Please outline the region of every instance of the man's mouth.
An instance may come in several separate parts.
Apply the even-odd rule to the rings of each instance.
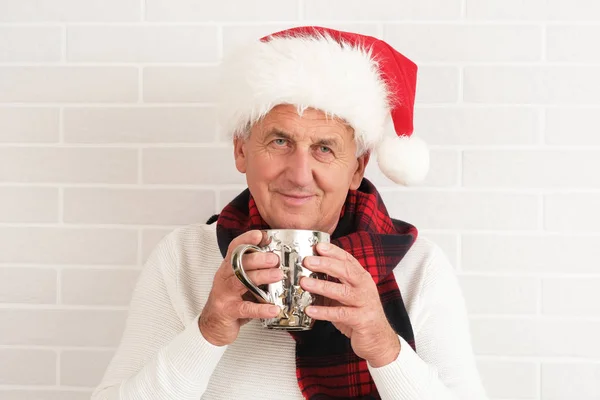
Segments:
[[[279,193],[282,197],[285,203],[289,204],[290,205],[302,205],[306,203],[311,200],[314,196],[313,194],[309,194],[283,193],[279,192]]]

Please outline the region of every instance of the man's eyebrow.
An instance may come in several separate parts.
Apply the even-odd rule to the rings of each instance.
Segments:
[[[281,137],[286,139],[291,140],[293,139],[292,135],[278,129],[271,129],[267,134],[267,136],[276,136]]]
[[[279,129],[275,128],[268,132],[267,136],[275,136],[292,141],[294,140],[294,136],[290,134]],[[338,138],[334,137],[330,137],[328,138],[324,138],[316,142],[317,145],[332,146],[339,146],[340,144]]]
[[[316,143],[319,145],[330,146],[335,146],[339,145],[339,141],[334,138],[325,138],[320,140]]]

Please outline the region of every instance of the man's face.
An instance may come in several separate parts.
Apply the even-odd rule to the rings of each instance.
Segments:
[[[341,209],[349,189],[356,189],[360,185],[369,157],[368,153],[358,158],[352,129],[336,118],[328,117],[320,110],[308,109],[299,117],[296,107],[289,105],[279,105],[252,127],[249,138],[234,140],[234,153],[237,169],[246,175],[248,186],[262,217],[271,228],[288,229],[305,229],[318,230],[331,233],[336,227]]]

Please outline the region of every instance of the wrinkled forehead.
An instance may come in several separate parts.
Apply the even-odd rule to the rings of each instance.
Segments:
[[[292,105],[285,104],[276,106],[252,126],[251,130],[261,135],[280,134],[297,139],[301,139],[308,136],[326,139],[336,138],[350,141],[354,141],[354,129],[345,120],[341,118],[318,109],[308,107],[304,108]]]

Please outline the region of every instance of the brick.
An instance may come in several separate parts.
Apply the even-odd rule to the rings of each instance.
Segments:
[[[414,224],[422,229],[467,229],[528,230],[537,228],[537,200],[536,196],[525,194],[493,193],[477,192],[452,192],[448,191],[422,192],[399,191],[381,193],[391,215]]]
[[[600,146],[600,135],[597,134],[600,129],[600,118],[598,118],[600,111],[598,108],[551,108],[546,110],[545,135],[545,139],[548,144],[557,145],[587,145]]]
[[[567,278],[546,278],[542,280],[542,313],[551,315],[582,316],[600,317],[600,293],[597,288],[600,287],[600,278],[584,278],[571,277]]]
[[[290,28],[289,24],[277,23],[273,24],[269,23],[254,25],[244,25],[224,26],[223,28],[222,37],[223,53],[227,54],[247,44],[257,41],[261,38],[270,34]]]
[[[93,391],[77,391],[55,390],[9,390],[11,389],[4,390],[0,389],[0,397],[4,400],[89,400]]]
[[[290,28],[289,24],[262,24],[260,25],[251,25],[227,26],[223,27],[223,46],[224,54],[227,54],[239,47],[258,40],[263,37],[282,30]],[[327,27],[344,31],[348,31],[376,37],[378,36],[378,29],[377,25],[367,23],[363,24],[359,23],[328,23]]]
[[[0,149],[0,182],[70,183],[137,183],[137,150],[133,149],[65,148],[31,148],[21,147],[15,148],[5,147]]]
[[[552,231],[589,232],[598,232],[598,226],[600,223],[600,214],[597,213],[597,208],[600,201],[600,194],[596,193],[566,193],[564,194],[549,194],[545,196],[545,229]]]
[[[106,369],[115,351],[85,351],[74,350],[70,351],[62,351],[60,359],[60,385],[71,386],[96,387],[100,383]]]
[[[173,230],[171,229],[142,229],[142,263],[145,263],[151,253],[165,236]]]
[[[69,108],[65,110],[65,141],[76,143],[187,143],[210,142],[214,141],[217,124],[214,110],[210,108],[198,107],[137,107],[133,108]]]
[[[472,340],[474,348],[476,354],[481,355],[532,357],[567,357],[596,358],[600,357],[600,348],[597,344],[597,339],[600,334],[600,321],[586,321],[571,319],[547,319],[523,317],[524,318],[477,318],[471,320]],[[577,339],[573,339],[573,332],[577,332]]]
[[[212,26],[139,26],[76,26],[68,28],[68,47],[67,59],[72,62],[213,62],[217,61],[217,28]]]
[[[458,68],[453,67],[425,66],[419,67],[417,82],[416,96],[415,101],[417,104],[440,103],[454,103],[458,101],[459,87],[459,73]]]
[[[391,2],[383,0],[372,0],[367,8],[361,0],[331,0],[327,1],[311,0],[304,0],[304,17],[308,19],[325,20],[382,20],[386,21],[418,19],[422,20],[429,19],[459,19],[461,11],[461,5],[459,0],[425,0],[417,2],[406,0]]]
[[[547,27],[547,59],[551,61],[566,62],[577,62],[592,63],[600,61],[600,50],[596,44],[596,40],[600,35],[600,27],[596,26],[573,26],[551,25]]]
[[[543,399],[554,400],[568,400],[573,399],[574,389],[575,388],[578,399],[587,399],[591,400],[600,397],[600,363],[572,362],[543,362],[541,366],[541,395]]]
[[[419,235],[433,242],[438,246],[439,246],[450,262],[454,268],[459,268],[458,255],[458,235],[449,233],[435,233],[424,230],[419,229]]]
[[[600,4],[594,0],[574,0],[567,3],[561,0],[547,0],[548,4],[547,18],[550,20],[569,21],[592,21],[597,22],[600,18]]]
[[[48,2],[37,0],[20,0],[16,2],[9,0],[0,0],[0,22],[91,22],[104,21],[108,22],[135,21],[141,20],[141,3],[137,0],[87,0],[83,2],[79,0],[55,0]]]
[[[581,171],[600,171],[600,151],[594,151],[554,150],[550,151],[522,150],[497,150],[465,151],[463,155],[463,185],[467,187],[498,187],[521,188],[593,188],[600,187],[600,177],[595,174],[581,174]]]
[[[566,2],[563,0],[530,0],[526,1],[518,0],[467,0],[467,18],[472,19],[503,20],[511,20],[568,21],[579,20],[583,21],[587,20],[596,21],[600,18],[600,7],[597,1],[593,0],[577,0]]]
[[[460,278],[461,287],[466,300],[468,312],[472,314],[536,314],[538,305],[539,291],[539,286],[536,278],[512,277],[494,277],[463,275]]]
[[[226,0],[215,3],[208,7],[204,4],[193,0],[146,0],[146,18],[151,21],[251,21],[255,22],[264,21],[291,21],[298,18],[298,9],[297,0],[284,2],[273,0],[259,0],[251,2],[239,2],[232,0]]]
[[[0,221],[13,223],[18,222],[42,223],[47,222],[58,222],[58,190],[54,188],[8,187],[0,187]]]
[[[0,139],[0,143],[43,143],[58,142],[59,136],[59,110],[56,108],[42,108],[12,107],[4,108],[0,107]]]
[[[465,67],[464,74],[464,102],[483,103],[509,103],[532,104],[600,104],[600,93],[588,88],[600,86],[600,68],[591,66],[582,67],[566,66],[539,67],[535,66],[506,66],[502,67],[486,66]]]
[[[110,265],[135,265],[137,257],[137,232],[133,230],[117,229],[50,228],[34,228],[0,227],[0,243],[3,243],[3,249],[0,253],[0,263],[24,263],[57,264]]]
[[[517,107],[415,107],[415,132],[431,145],[517,145],[537,143],[539,128],[539,111],[533,108]]]
[[[218,67],[173,66],[157,66],[143,68],[143,90],[144,102],[216,102],[219,88],[218,85]]]
[[[589,261],[600,259],[600,249],[597,236],[587,236],[545,235],[531,234],[523,235],[510,233],[512,234],[462,234],[462,265],[464,270],[483,272],[538,273],[597,273],[597,265]]]
[[[73,189],[65,189],[64,202],[65,213],[64,218],[65,222],[76,223],[134,224],[179,225],[204,221],[215,212],[215,196],[213,191],[194,190],[138,189]]]
[[[237,189],[220,190],[219,194],[219,198],[220,200],[217,209],[220,211],[239,194],[245,189],[241,187]]]
[[[127,311],[97,310],[24,310],[0,309],[0,325],[11,327],[0,331],[0,342],[7,345],[75,346],[108,347],[116,347],[120,340],[125,324]]]
[[[15,349],[6,349],[0,349],[0,384],[9,385],[54,385],[56,382],[56,352],[49,350]]]
[[[31,62],[57,62],[61,60],[62,48],[62,29],[59,27],[0,27],[0,62],[6,63]]]
[[[427,176],[425,180],[417,185],[419,186],[442,187],[454,186],[458,183],[459,153],[456,151],[440,150],[430,150],[430,168]],[[379,168],[376,159],[372,158],[370,163],[368,164],[365,176],[370,180],[378,187],[397,187],[399,186],[386,177]]]
[[[82,305],[90,305],[127,306],[130,302],[132,292],[138,278],[139,271],[135,270],[89,269],[65,269],[61,271],[61,299],[63,304]]]
[[[0,67],[0,103],[13,102],[33,103],[48,102],[132,102],[138,100],[138,69],[133,67],[86,67],[64,66],[40,67],[6,67]]]
[[[397,25],[384,25],[384,37],[392,46],[416,62],[504,62],[533,61],[541,59],[541,44],[542,36],[540,27],[523,25],[507,25],[423,24],[401,24]]]
[[[533,399],[537,399],[538,375],[536,362],[501,360],[480,360],[477,364],[487,395],[491,398]]]
[[[518,0],[466,0],[466,10],[468,19],[479,20],[541,20],[545,19],[545,14],[547,6],[548,0],[530,0],[526,1]]]
[[[47,268],[29,268],[7,267],[0,267],[0,303],[17,303],[40,304],[52,304],[56,303],[57,293],[57,274],[56,270]]]
[[[143,149],[143,183],[161,184],[159,183],[178,184],[228,184],[245,183],[245,176],[237,171],[234,164],[233,149],[229,147],[223,148],[197,148]]]

